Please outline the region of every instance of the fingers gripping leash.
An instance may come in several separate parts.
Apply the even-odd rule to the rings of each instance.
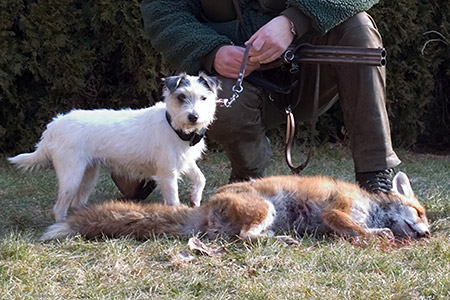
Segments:
[[[237,79],[236,84],[232,86],[232,91],[233,93],[229,99],[220,99],[221,101],[219,102],[221,106],[226,106],[224,107],[230,108],[233,102],[239,97],[243,90],[243,85],[242,85],[245,73],[245,68],[248,61],[249,55],[250,50],[252,46],[252,43],[248,43],[246,47],[240,69]]]
[[[311,156],[314,140],[316,133],[316,125],[318,117],[318,111],[320,76],[320,64],[354,64],[375,66],[382,67],[386,65],[386,50],[383,48],[361,48],[349,47],[321,46],[302,43],[294,45],[288,48],[280,58],[272,62],[260,66],[259,71],[268,70],[283,66],[290,66],[289,71],[291,74],[299,72],[299,64],[303,63],[316,64],[316,76],[311,127],[310,145],[307,157],[304,163],[296,167],[292,164],[291,157],[291,150],[295,132],[295,122],[293,110],[296,106],[286,105],[285,110],[287,121],[285,152],[286,162],[293,173],[299,175],[302,170],[308,165]],[[253,43],[248,43],[244,53],[243,59],[236,83],[232,88],[233,93],[229,99],[218,99],[217,105],[230,108],[233,102],[239,97],[243,90],[242,84],[249,55]],[[235,8],[238,19],[244,34],[248,36],[239,6],[238,0],[233,0],[233,4]]]
[[[289,167],[294,174],[299,174],[307,165],[311,156],[314,140],[316,133],[316,126],[318,115],[318,111],[320,86],[320,64],[355,64],[382,67],[386,65],[386,52],[384,48],[365,48],[343,47],[321,46],[313,46],[309,44],[301,44],[292,49],[288,48],[282,56],[278,60],[261,67],[260,70],[269,70],[278,67],[282,65],[289,66],[289,72],[296,73],[299,69],[299,64],[303,63],[316,64],[316,74],[311,125],[310,148],[304,163],[296,167],[292,164],[291,157],[291,152],[295,131],[295,122],[293,112],[295,106],[287,105],[285,109],[287,120],[287,127],[285,149],[285,155],[286,161]],[[219,105],[229,108],[235,100],[239,97],[243,90],[242,84],[245,72],[245,67],[247,63],[250,49],[253,45],[249,43],[246,48],[236,84],[232,88],[233,93],[229,99],[220,99]]]
[[[291,161],[291,152],[292,144],[295,132],[295,122],[294,117],[291,106],[289,106],[285,109],[287,117],[287,129],[286,136],[285,153],[286,161],[289,167],[294,174],[298,174],[306,167],[309,162],[311,155],[312,147],[310,147],[308,155],[306,161],[302,164],[297,167],[294,166]],[[233,93],[229,99],[221,99],[218,101],[218,105],[223,106],[230,108],[235,100],[239,97],[243,90],[244,89],[242,84],[243,82],[245,72],[245,68],[249,57],[249,53],[253,43],[248,43],[246,47],[240,69],[237,79],[236,84],[232,86],[232,91]],[[292,63],[293,58],[295,57],[293,53],[285,54],[284,58],[287,63]],[[318,80],[316,83],[316,93],[318,92],[317,90]]]
[[[294,117],[291,106],[287,106],[285,110],[286,110],[287,120],[287,127],[286,140],[285,153],[286,161],[289,167],[294,174],[299,174],[307,165],[309,161],[311,156],[312,148],[310,147],[308,155],[306,161],[302,164],[297,167],[293,166],[291,159],[291,152],[292,144],[295,132],[295,122]],[[230,108],[235,100],[239,97],[243,90],[244,89],[242,84],[243,82],[245,72],[245,68],[249,57],[249,53],[253,43],[248,43],[246,47],[240,69],[237,79],[236,84],[232,86],[232,91],[233,93],[229,99],[220,99],[217,105],[224,106]],[[292,63],[293,58],[295,57],[293,53],[288,53],[290,54],[285,54],[284,58],[287,63]]]

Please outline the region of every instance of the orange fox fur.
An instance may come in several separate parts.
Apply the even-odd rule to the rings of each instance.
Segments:
[[[408,178],[400,171],[394,178],[394,189],[389,193],[371,194],[361,189],[355,184],[326,177],[274,176],[247,182],[231,184],[218,188],[206,204],[199,207],[173,206],[158,204],[147,204],[117,201],[110,201],[74,211],[65,222],[56,223],[50,226],[41,238],[42,241],[80,234],[88,238],[101,237],[130,237],[138,239],[144,239],[160,234],[175,236],[190,236],[200,233],[205,233],[210,237],[238,235],[245,239],[291,231],[302,233],[335,234],[348,237],[380,235],[417,238],[429,236],[429,227],[424,208],[413,194]]]

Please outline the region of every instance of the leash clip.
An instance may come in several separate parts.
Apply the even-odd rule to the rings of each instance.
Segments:
[[[236,85],[233,85],[232,88],[233,93],[229,100],[224,102],[224,106],[228,108],[230,108],[233,102],[239,97],[241,92],[243,91],[242,80],[241,78],[238,78]],[[238,87],[235,86],[237,85]],[[239,75],[241,75],[240,73]]]
[[[237,79],[236,84],[232,86],[232,91],[233,93],[229,100],[223,102],[223,106],[230,108],[233,102],[239,97],[243,90],[244,89],[242,84],[245,72],[245,68],[248,60],[250,50],[252,46],[252,43],[248,43],[246,47],[240,69]]]

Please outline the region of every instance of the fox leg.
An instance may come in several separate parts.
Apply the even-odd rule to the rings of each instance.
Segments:
[[[253,223],[255,224],[250,224],[242,226],[241,231],[240,229],[239,237],[245,240],[251,240],[256,239],[260,237],[266,237],[272,235],[269,233],[263,231],[266,229],[263,223]]]
[[[223,191],[214,195],[210,199],[206,205],[210,207],[208,218],[208,236],[213,237],[220,235],[239,235],[242,239],[249,240],[264,236],[270,235],[270,228],[275,218],[276,213],[273,204],[260,198],[249,190],[249,192],[238,192],[238,193]]]
[[[329,227],[336,233],[343,236],[347,236],[351,237],[358,236],[366,236],[371,234],[365,230],[350,217],[348,213],[339,209],[334,208],[325,210],[322,214],[323,222]]]
[[[258,218],[254,218],[252,222],[244,224],[241,228],[239,235],[242,239],[255,239],[259,237],[266,236],[272,236],[273,234],[269,229],[274,221],[276,212],[274,207],[272,203],[268,201],[258,199],[251,205],[246,206],[249,211],[246,211],[245,216],[241,219],[245,220],[250,215],[255,216],[259,216]]]
[[[384,237],[389,240],[394,240],[395,238],[393,232],[388,228],[370,228],[372,229],[367,229],[368,234],[372,236],[373,235]]]
[[[384,237],[390,240],[395,238],[392,232],[389,228],[373,228],[365,229],[352,219],[348,213],[341,209],[333,208],[334,209],[323,210],[325,211],[321,214],[325,224],[331,228],[334,232],[342,236],[352,237],[359,236],[363,236],[367,237],[374,236],[379,236]]]

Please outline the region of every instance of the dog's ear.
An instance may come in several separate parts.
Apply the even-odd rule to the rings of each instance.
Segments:
[[[164,86],[171,92],[169,93],[173,93],[180,85],[185,84],[185,82],[187,82],[186,74],[184,73],[181,74],[177,76],[172,76],[164,78],[163,79]]]
[[[204,73],[205,72],[200,72],[198,81],[204,85],[213,92],[216,93],[220,88],[220,82],[217,78],[213,76],[209,76]]]

